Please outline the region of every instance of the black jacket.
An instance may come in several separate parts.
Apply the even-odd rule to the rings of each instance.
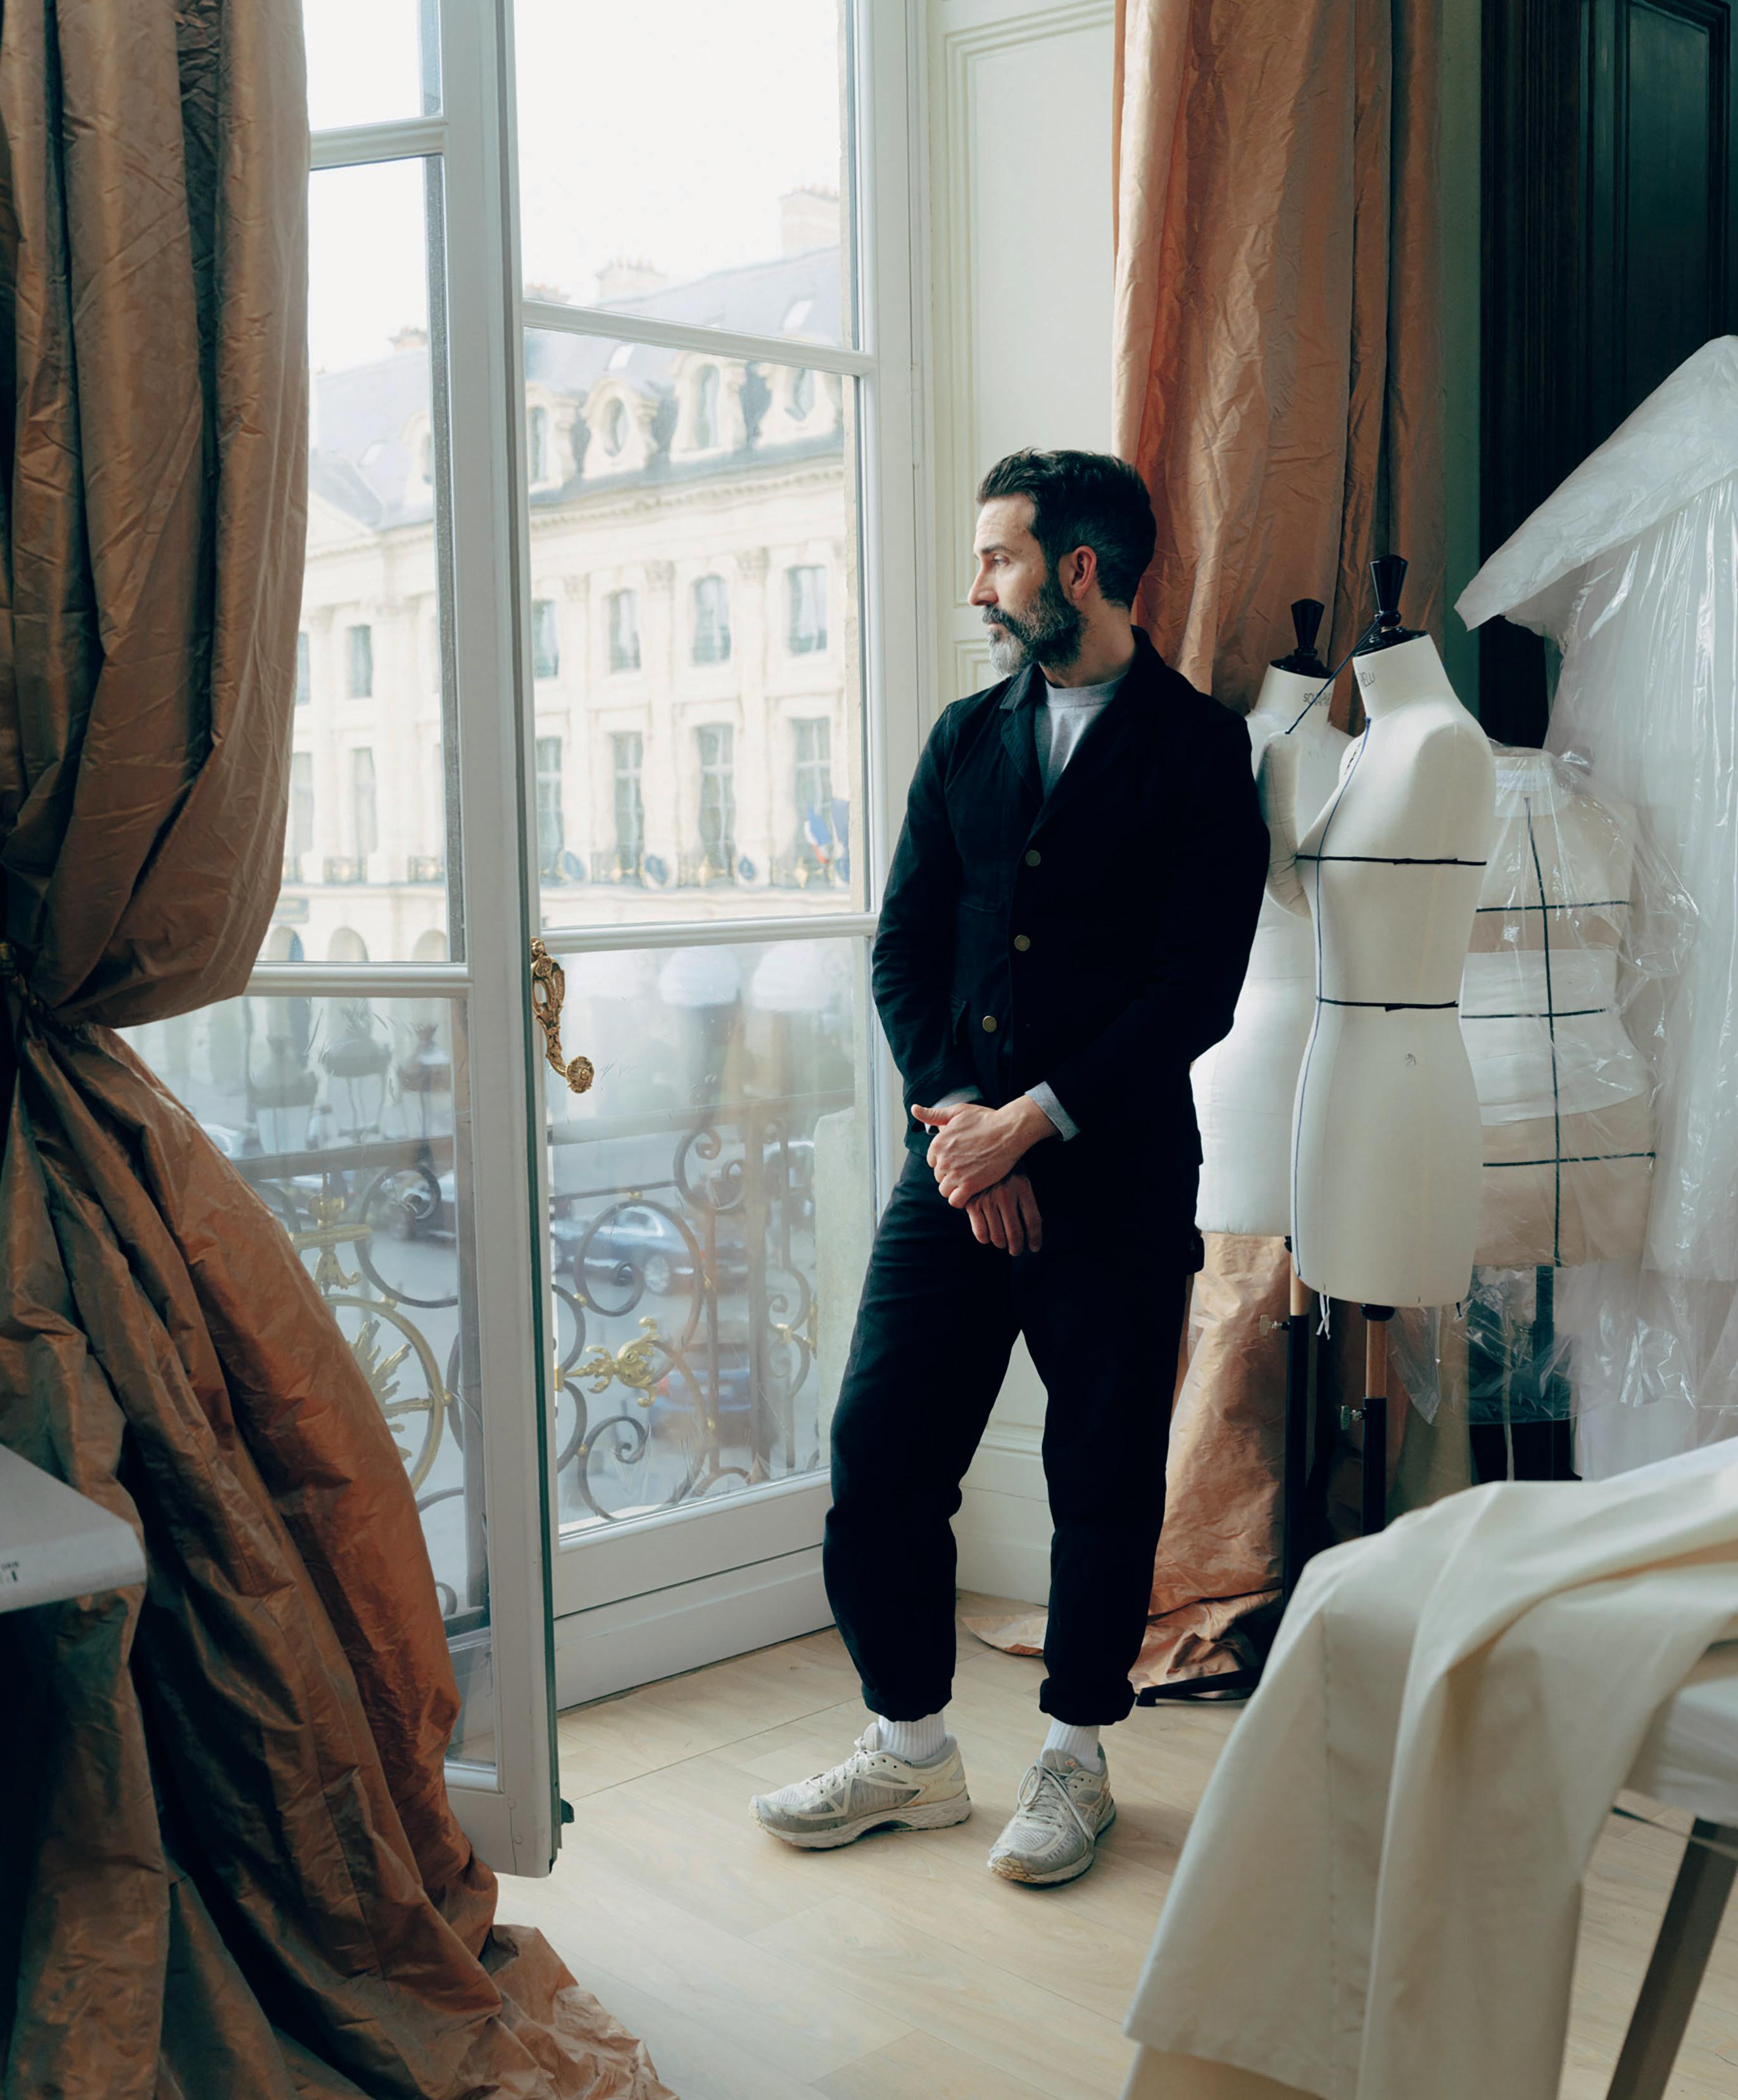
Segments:
[[[871,965],[874,999],[904,1083],[907,1145],[921,1154],[933,1135],[908,1111],[968,1085],[997,1106],[1044,1080],[1080,1130],[1073,1140],[1046,1142],[1030,1156],[1034,1168],[1065,1152],[1072,1173],[1097,1165],[1192,1176],[1201,1154],[1188,1074],[1190,1061],[1229,1031],[1255,928],[1268,856],[1243,720],[1168,668],[1138,629],[1135,662],[1114,697],[1087,730],[1048,798],[1039,773],[1033,712],[1043,696],[1042,673],[1033,668],[946,708],[919,759],[882,907]]]

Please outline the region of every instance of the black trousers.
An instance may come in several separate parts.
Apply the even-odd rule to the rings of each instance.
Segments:
[[[1033,1179],[1043,1220],[1040,1251],[1015,1256],[975,1240],[967,1214],[948,1205],[924,1158],[911,1154],[878,1227],[832,1427],[832,1506],[827,1520],[823,1560],[829,1599],[871,1711],[898,1721],[937,1712],[949,1701],[955,1659],[955,1543],[950,1522],[961,1504],[960,1487],[1001,1386],[1016,1335],[1023,1334],[1048,1393],[1043,1454],[1053,1528],[1042,1710],[1074,1726],[1121,1720],[1134,1702],[1128,1673],[1144,1638],[1156,1547],[1163,1517],[1166,1449],[1193,1224],[1194,1172],[1164,1189],[1157,1220],[1131,1205],[1127,1168],[1114,1178],[1060,1170]]]

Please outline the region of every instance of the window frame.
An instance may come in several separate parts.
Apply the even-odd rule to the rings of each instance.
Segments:
[[[439,0],[441,108],[428,115],[323,131],[311,143],[315,170],[410,158],[429,168],[431,354],[441,364],[432,406],[437,517],[448,519],[437,610],[446,750],[447,864],[454,960],[257,963],[248,988],[262,997],[441,997],[464,1002],[473,1059],[492,1079],[471,1096],[473,1140],[486,1169],[474,1190],[476,1350],[499,1387],[527,1394],[527,1405],[495,1409],[484,1425],[492,1644],[501,1744],[493,1771],[448,1766],[448,1790],[464,1827],[492,1865],[523,1874],[547,1871],[558,1840],[550,1673],[558,1665],[550,1548],[556,1507],[546,1432],[550,1361],[548,1251],[531,1224],[548,1212],[540,1045],[527,1006],[527,953],[538,923],[525,329],[551,329],[803,366],[859,388],[856,466],[862,754],[835,754],[860,801],[862,907],[787,920],[653,920],[550,938],[552,953],[642,945],[840,938],[869,942],[912,768],[934,712],[929,414],[926,395],[924,15],[917,0],[849,0],[847,156],[856,236],[850,261],[858,316],[852,347],[703,330],[616,311],[558,306],[526,295],[519,259],[511,0]],[[807,1480],[696,1516],[680,1537],[652,1529],[612,1544],[617,1566],[644,1558],[643,1590],[663,1586],[695,1555],[716,1556],[701,1533],[743,1535],[745,1561],[761,1558],[769,1513],[783,1510],[807,1540],[826,1487]],[[901,1134],[898,1074],[874,1030],[869,1105],[879,1198],[898,1172]],[[505,847],[496,812],[513,818]]]

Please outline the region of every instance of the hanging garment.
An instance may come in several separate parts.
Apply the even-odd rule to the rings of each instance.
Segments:
[[[1124,2100],[1555,2100],[1568,2011],[1581,1882],[1605,1816],[1656,1714],[1709,1645],[1738,1629],[1738,1455],[1717,1447],[1601,1483],[1510,1483],[1467,1491],[1312,1562],[1287,1613],[1260,1690],[1229,1740],[1186,1844],[1126,2027],[1143,2047]]]

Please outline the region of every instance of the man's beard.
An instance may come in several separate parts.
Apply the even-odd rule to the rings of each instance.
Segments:
[[[999,607],[985,615],[986,624],[1006,630],[991,639],[990,648],[991,667],[1004,677],[1023,669],[1028,664],[1060,667],[1073,663],[1079,655],[1083,624],[1082,616],[1063,594],[1053,573],[1047,573],[1034,607],[1028,615],[1017,615]]]

